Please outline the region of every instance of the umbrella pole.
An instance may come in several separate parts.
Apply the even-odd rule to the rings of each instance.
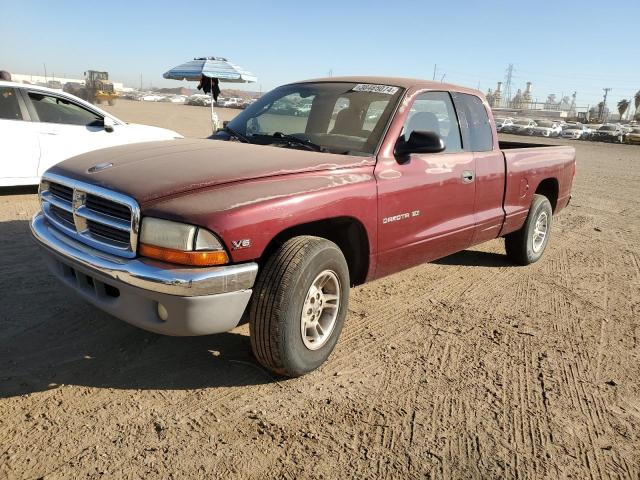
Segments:
[[[212,77],[210,77],[210,82],[211,92],[210,90],[211,96],[211,122],[213,134],[215,134],[216,133],[213,118],[214,120],[214,107],[213,82]]]

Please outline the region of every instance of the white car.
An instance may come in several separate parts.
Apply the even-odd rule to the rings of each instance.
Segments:
[[[561,135],[562,138],[579,139],[588,134],[589,130],[586,126],[580,123],[576,122],[577,123],[567,123],[563,128]]]
[[[502,132],[503,128],[508,126],[513,125],[513,119],[511,118],[497,117],[496,119],[495,117],[496,128],[498,132]]]
[[[556,137],[560,135],[562,131],[562,128],[558,122],[551,121],[545,120],[536,120],[536,126],[530,129],[529,133],[536,136],[551,137]]]
[[[0,171],[0,186],[29,185],[38,184],[43,172],[60,161],[90,151],[113,146],[133,143],[183,138],[180,134],[163,128],[127,123],[100,109],[70,94],[39,86],[0,81]]]

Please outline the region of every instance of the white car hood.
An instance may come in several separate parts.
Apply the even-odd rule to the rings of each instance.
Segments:
[[[140,141],[145,141],[168,140],[178,138],[185,138],[177,132],[171,130],[153,126],[131,123],[128,124],[122,125],[126,130],[127,132],[140,138]]]

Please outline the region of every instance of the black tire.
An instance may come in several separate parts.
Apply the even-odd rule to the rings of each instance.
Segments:
[[[514,262],[521,265],[528,265],[535,262],[541,258],[547,246],[551,231],[553,215],[551,205],[547,197],[535,193],[526,221],[521,229],[505,236],[505,246],[508,257]],[[546,215],[547,225],[546,234],[542,243],[538,248],[534,248],[534,242],[533,237],[537,221]]]
[[[259,363],[274,373],[291,377],[296,377],[312,371],[325,362],[335,347],[343,326],[348,308],[349,290],[350,283],[348,267],[342,252],[336,244],[323,238],[308,236],[299,236],[289,240],[277,249],[266,262],[257,279],[251,303],[249,321],[252,350]],[[340,286],[337,314],[331,330],[324,344],[317,349],[311,350],[305,346],[301,330],[302,311],[313,281],[324,271],[334,272]]]

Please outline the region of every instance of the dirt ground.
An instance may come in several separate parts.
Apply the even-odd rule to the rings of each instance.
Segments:
[[[553,140],[577,146],[578,174],[571,206],[555,219],[551,241],[543,260],[529,267],[514,267],[505,260],[502,240],[498,240],[354,289],[345,329],[331,360],[316,372],[292,381],[272,377],[252,360],[247,326],[222,335],[194,338],[168,338],[138,330],[93,308],[62,288],[46,271],[29,236],[28,220],[38,207],[33,191],[3,190],[0,196],[0,478],[481,478],[640,478],[640,217],[639,212],[640,151],[639,147]],[[122,102],[112,110],[124,119],[171,127],[187,135],[208,134],[208,109],[177,105]]]

